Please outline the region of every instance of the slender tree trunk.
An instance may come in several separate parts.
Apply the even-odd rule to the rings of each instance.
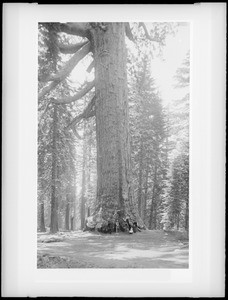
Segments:
[[[153,222],[153,229],[156,230],[157,228],[157,200],[155,197],[154,202],[154,207]]]
[[[166,166],[168,166],[168,160],[169,146],[168,135],[165,140],[165,158]]]
[[[150,211],[149,224],[148,228],[149,226],[149,229],[152,229],[153,213],[153,208],[154,204],[153,201],[154,201],[153,197],[154,199],[153,194],[152,192],[152,197]]]
[[[153,223],[154,211],[155,203],[156,193],[157,177],[157,167],[155,164],[154,177],[153,187],[152,194],[152,199],[150,213],[149,224],[149,228],[151,229],[155,229],[152,227]]]
[[[89,199],[91,199],[92,188],[91,181],[91,164],[92,150],[91,141],[89,138],[87,142],[88,151],[87,164],[87,169],[86,167],[87,174],[86,178],[87,178],[86,186],[86,190],[87,208],[86,213],[88,218],[90,215],[90,203]]]
[[[85,133],[86,127],[84,122],[84,132],[83,149],[83,158],[82,175],[82,187],[81,202],[80,209],[81,225],[81,229],[84,229],[85,225],[85,204],[86,198],[85,200],[86,186],[86,140]]]
[[[69,223],[70,219],[69,221],[70,215],[70,195],[68,190],[68,194],[66,196],[66,201],[65,216],[65,230],[69,230],[70,229],[69,227]]]
[[[148,178],[149,170],[149,166],[147,165],[145,177],[144,195],[142,206],[142,219],[145,223],[146,213],[147,200],[148,192]]]
[[[74,183],[73,200],[74,209],[73,212],[73,230],[76,230],[77,218],[77,165],[76,163],[74,178]],[[75,148],[75,155],[77,159],[77,148]]]
[[[143,169],[143,139],[141,135],[140,147],[140,151],[139,164],[139,179],[138,183],[139,181],[138,192],[138,208],[139,214],[142,218],[142,185]]]
[[[93,37],[94,41],[95,75],[96,80],[95,84],[96,94],[96,128],[97,150],[97,199],[96,212],[101,211],[103,220],[113,223],[115,211],[120,210],[124,216],[128,216],[133,220],[138,219],[137,208],[133,206],[130,178],[130,147],[129,136],[128,113],[127,81],[126,64],[125,31],[123,23],[107,23],[107,27],[105,30],[95,25]]]
[[[39,206],[40,210],[40,218],[39,231],[42,232],[46,232],[45,224],[44,211],[44,202],[42,198],[42,201]]]
[[[51,195],[51,213],[50,232],[55,234],[58,230],[58,222],[57,203],[56,185],[57,169],[57,155],[56,151],[57,133],[57,109],[56,105],[54,105],[53,112],[53,125],[52,144],[52,176]]]
[[[90,215],[90,207],[87,207],[87,217],[91,216]]]
[[[185,229],[188,233],[189,229],[189,203],[188,198],[186,202],[185,217]]]
[[[71,225],[70,230],[73,231],[74,229],[74,218],[75,217],[71,216],[70,223]]]
[[[177,215],[177,219],[175,220],[177,220],[176,224],[177,226],[177,230],[179,230],[180,216],[179,212]]]

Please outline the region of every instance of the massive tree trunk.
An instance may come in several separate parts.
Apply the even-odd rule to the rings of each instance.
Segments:
[[[57,135],[57,107],[58,106],[54,105],[53,112],[53,123],[52,142],[52,173],[51,192],[51,213],[50,232],[55,234],[58,230],[58,222],[57,203],[56,183],[57,175],[57,155],[56,151]]]
[[[100,212],[100,215],[103,221],[100,225],[100,229],[105,228],[107,224],[115,226],[115,213],[119,211],[124,220],[127,216],[131,221],[140,222],[136,208],[133,204],[130,179],[130,149],[129,136],[128,113],[127,81],[126,66],[126,54],[124,28],[124,23],[108,23],[105,29],[98,26],[94,26],[93,33],[93,37],[95,68],[96,112],[96,128],[97,150],[97,192],[96,213]]]

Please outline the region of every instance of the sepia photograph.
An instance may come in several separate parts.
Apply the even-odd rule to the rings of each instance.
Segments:
[[[133,22],[59,23],[39,23],[38,28],[38,162],[37,221],[37,268],[189,268],[189,117],[190,94],[190,23],[182,22]]]

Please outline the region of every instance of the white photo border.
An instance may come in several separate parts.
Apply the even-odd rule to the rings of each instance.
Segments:
[[[226,55],[225,40],[226,33],[225,20],[225,12],[226,4],[220,3],[188,5],[47,5],[12,3],[3,5],[3,64],[3,186],[3,232],[2,236],[3,246],[3,296],[53,296],[142,297],[175,297],[186,296],[191,297],[224,296],[225,282],[225,120],[225,59]],[[190,126],[190,265],[188,269],[36,269],[37,247],[36,242],[37,220],[37,54],[38,22],[66,22],[75,21],[142,21],[189,22],[191,26],[191,46],[190,55],[191,59]]]

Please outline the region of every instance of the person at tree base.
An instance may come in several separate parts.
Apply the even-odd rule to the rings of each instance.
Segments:
[[[129,216],[125,217],[124,212],[120,210],[116,210],[113,216],[112,220],[107,221],[102,218],[102,208],[100,208],[99,212],[96,214],[88,217],[85,222],[85,226],[83,230],[84,231],[97,231],[103,233],[107,233],[111,234],[113,232],[126,232],[130,234],[138,232],[142,232],[141,231],[140,227],[136,221],[132,221],[132,220]]]

